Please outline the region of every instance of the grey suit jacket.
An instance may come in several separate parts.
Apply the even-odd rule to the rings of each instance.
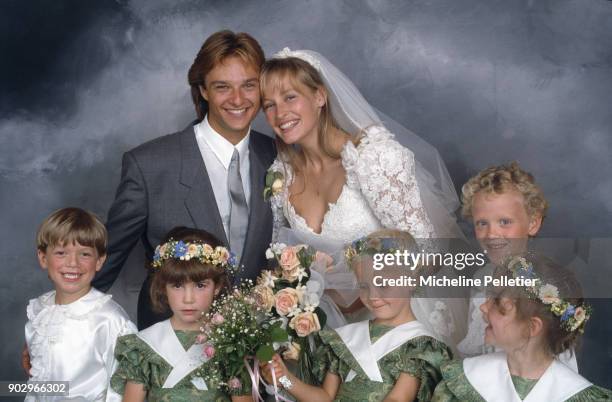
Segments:
[[[194,122],[182,131],[155,139],[126,152],[123,157],[121,180],[113,203],[109,211],[106,225],[109,235],[108,254],[107,261],[92,283],[95,287],[104,291],[109,289],[119,274],[130,252],[140,238],[146,251],[147,262],[151,260],[155,248],[171,228],[178,226],[194,227],[210,232],[227,245],[228,243],[209,178],[197,144],[193,126]],[[239,276],[254,279],[266,264],[265,251],[269,245],[272,231],[272,216],[270,207],[263,198],[266,171],[275,158],[275,148],[272,138],[251,130],[249,143],[251,187],[249,221],[241,263],[245,268]]]

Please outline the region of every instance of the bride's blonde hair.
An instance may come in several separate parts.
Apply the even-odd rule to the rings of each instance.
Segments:
[[[260,88],[262,95],[269,88],[281,88],[284,81],[288,79],[299,92],[300,85],[314,91],[321,90],[325,98],[325,103],[322,107],[318,123],[318,138],[323,151],[326,155],[336,159],[340,159],[340,153],[332,147],[330,132],[335,129],[341,130],[333,117],[328,99],[328,91],[318,71],[306,61],[296,57],[289,57],[285,58],[275,58],[267,60],[262,66],[260,78]],[[299,169],[304,163],[303,155],[296,147],[285,144],[277,135],[276,140],[277,149],[282,161],[290,164],[296,173]]]

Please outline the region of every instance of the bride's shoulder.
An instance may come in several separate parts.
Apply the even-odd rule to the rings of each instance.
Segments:
[[[380,124],[374,124],[362,130],[358,146],[360,148],[370,148],[380,144],[384,144],[386,143],[393,142],[397,143],[394,138],[394,136],[384,125]]]
[[[395,137],[384,125],[373,125],[363,130],[356,145],[350,141],[346,143],[341,153],[343,164],[346,170],[353,170],[362,164],[370,165],[373,162],[377,161],[377,165],[382,161],[378,160],[381,155],[396,156],[401,159],[403,154],[409,150],[396,141]],[[385,160],[390,158],[384,158]]]

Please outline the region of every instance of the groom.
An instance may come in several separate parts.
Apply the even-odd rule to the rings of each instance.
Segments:
[[[272,228],[272,215],[268,204],[264,203],[263,193],[266,170],[274,160],[275,151],[272,139],[249,128],[260,108],[259,71],[265,59],[260,45],[250,35],[224,30],[213,34],[205,41],[188,72],[188,79],[198,119],[182,131],[155,139],[126,152],[123,157],[121,181],[109,212],[106,226],[109,234],[108,257],[106,263],[94,281],[94,286],[104,291],[108,290],[116,279],[130,252],[138,240],[142,240],[148,262],[152,258],[154,250],[169,230],[176,226],[196,227],[212,233],[237,254],[244,268],[240,277],[254,279],[265,264],[265,251],[270,243]],[[165,318],[152,312],[149,294],[150,273],[141,289],[138,302],[138,328],[143,329]]]

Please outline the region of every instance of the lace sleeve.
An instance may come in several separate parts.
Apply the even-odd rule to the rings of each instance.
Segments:
[[[362,192],[377,217],[384,227],[408,231],[417,239],[432,238],[434,233],[433,226],[423,206],[415,174],[415,163],[413,153],[393,139],[393,135],[383,127],[375,126],[368,129],[357,148],[348,143],[343,152],[343,161],[346,156],[345,168],[347,172],[347,183],[358,182]]]

